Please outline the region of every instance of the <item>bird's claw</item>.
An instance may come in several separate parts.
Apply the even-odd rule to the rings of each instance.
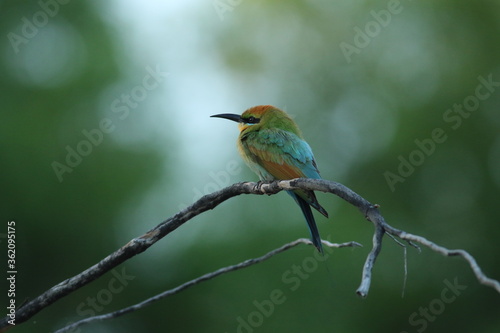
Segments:
[[[262,192],[262,186],[264,183],[263,181],[259,180],[258,182],[257,180],[255,187],[254,185],[254,190],[259,191],[257,192]]]
[[[276,193],[270,189],[268,188],[270,187],[264,187],[264,185],[270,185],[270,182],[266,181],[259,180],[255,185],[254,188],[254,190],[261,193],[261,194],[265,194],[270,195]]]

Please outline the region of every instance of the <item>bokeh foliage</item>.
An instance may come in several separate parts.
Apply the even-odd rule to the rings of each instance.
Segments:
[[[395,12],[383,17],[396,2],[356,1],[221,1],[193,3],[188,9],[132,2],[61,4],[44,25],[43,14],[32,37],[14,47],[10,33],[22,36],[25,24],[44,8],[38,2],[6,1],[0,5],[1,56],[0,187],[2,220],[17,222],[17,304],[86,268],[167,217],[203,193],[240,180],[257,180],[242,164],[230,167],[237,160],[234,124],[207,118],[211,113],[238,112],[257,104],[273,104],[292,113],[313,149],[323,177],[343,183],[380,206],[390,224],[421,235],[450,248],[464,248],[474,255],[488,276],[500,278],[499,252],[500,132],[500,86],[455,126],[443,115],[475,94],[481,78],[500,82],[500,1],[401,1]],[[424,248],[421,254],[408,248],[408,279],[403,299],[403,249],[387,238],[376,268],[369,298],[363,300],[354,295],[371,241],[372,228],[355,209],[333,196],[317,195],[332,218],[317,217],[321,235],[335,242],[354,240],[365,244],[365,248],[336,250],[295,285],[285,277],[298,276],[294,268],[309,264],[314,249],[302,246],[259,265],[209,281],[144,310],[109,322],[82,328],[81,332],[233,332],[259,310],[263,321],[258,327],[240,328],[240,332],[393,332],[444,331],[499,332],[499,294],[479,284],[463,260],[444,258]],[[16,328],[16,332],[47,332],[91,313],[103,313],[129,305],[209,271],[262,254],[291,240],[309,235],[299,210],[285,194],[269,197],[237,197],[190,222],[147,251],[92,284],[63,299]],[[83,132],[98,128],[105,117],[116,125],[60,183],[51,163],[65,163],[69,145],[73,150],[86,138]],[[447,139],[440,143],[391,188],[384,175],[387,171],[397,174],[401,161],[422,150],[416,142],[429,141],[435,128],[443,129]],[[125,108],[124,96],[143,84],[149,68],[169,72],[157,89],[150,89],[123,120],[112,104],[117,98]],[[130,17],[146,14],[133,9],[144,5],[165,16],[140,35]],[[440,310],[443,291],[455,279],[467,288]],[[282,300],[268,316],[260,308],[275,290],[283,292]],[[132,278],[110,289],[110,284],[122,271]],[[341,43],[353,45],[359,51],[346,56]],[[429,307],[440,313],[427,318],[419,312]],[[364,44],[358,32],[373,29]]]

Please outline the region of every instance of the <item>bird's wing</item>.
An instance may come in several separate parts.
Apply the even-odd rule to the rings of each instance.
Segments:
[[[305,177],[306,178],[320,178],[319,172],[316,165],[310,146],[302,139],[293,133],[277,129],[264,129],[247,137],[243,143],[251,155],[251,159],[257,163],[274,177],[277,179],[289,179]]]
[[[242,144],[247,155],[248,159],[262,168],[273,177],[280,180],[299,178],[312,178],[317,179],[321,178],[314,159],[311,148],[305,141],[295,134],[286,131],[275,129],[266,129],[249,135],[243,139]],[[328,218],[326,210],[319,204],[313,191],[295,190],[289,193],[295,198],[297,196],[303,199],[322,214]]]

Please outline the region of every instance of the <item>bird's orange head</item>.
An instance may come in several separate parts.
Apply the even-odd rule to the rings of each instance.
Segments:
[[[248,109],[240,115],[234,114],[217,114],[210,117],[216,117],[223,118],[235,121],[239,123],[240,134],[243,134],[264,129],[271,129],[273,128],[280,129],[292,132],[302,138],[300,131],[295,123],[286,112],[270,105],[260,105]]]

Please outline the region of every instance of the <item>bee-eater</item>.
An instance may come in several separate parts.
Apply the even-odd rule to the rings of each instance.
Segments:
[[[301,132],[296,124],[287,113],[271,105],[264,105],[250,108],[241,114],[219,114],[211,116],[228,119],[239,123],[240,133],[237,142],[239,152],[247,165],[259,176],[262,181],[283,180],[298,178],[312,178],[317,179],[321,178],[311,149],[307,142],[303,138]],[[326,217],[328,217],[326,210],[319,204],[313,191],[301,190],[288,191],[300,207],[306,219],[314,246],[322,253],[321,239],[311,210],[311,206],[317,210]]]

